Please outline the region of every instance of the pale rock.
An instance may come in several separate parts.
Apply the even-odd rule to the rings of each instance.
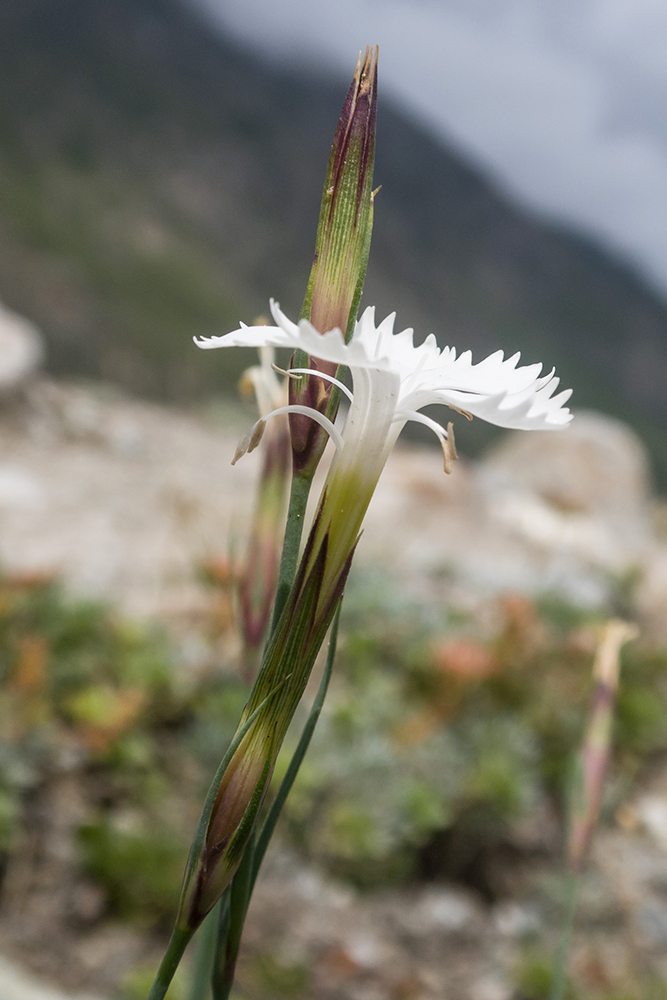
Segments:
[[[494,914],[494,921],[497,929],[503,937],[514,938],[521,938],[536,934],[541,928],[541,921],[538,913],[535,908],[514,902],[508,902],[496,906]]]
[[[358,556],[382,565],[401,579],[403,586],[419,593],[436,586],[449,605],[470,610],[504,592],[513,591],[536,595],[556,592],[572,603],[594,608],[608,605],[617,578],[649,564],[655,551],[647,454],[641,442],[632,431],[614,419],[596,413],[579,413],[565,432],[511,433],[480,463],[456,462],[451,475],[445,477],[434,451],[397,448],[391,456],[370,507]]]
[[[513,995],[514,991],[510,984],[503,979],[492,976],[484,976],[475,982],[472,987],[471,996],[471,1000],[509,1000]]]
[[[634,810],[644,828],[658,845],[667,851],[667,800],[663,795],[643,795],[634,805]]]
[[[0,957],[0,1000],[94,1000],[92,996],[66,994],[45,984],[5,958]]]
[[[46,500],[43,486],[34,474],[16,465],[1,463],[0,468],[0,510],[39,510],[43,508]]]
[[[27,320],[6,308],[0,302],[0,393],[5,393],[20,385],[32,375],[42,361],[44,352],[42,339],[37,329]]]
[[[369,931],[358,931],[349,935],[345,943],[345,950],[355,964],[364,969],[375,969],[390,958],[390,954],[385,942]]]
[[[650,942],[657,946],[664,946],[667,942],[667,905],[657,900],[652,900],[640,909],[636,916],[636,921],[640,930]]]
[[[453,890],[436,890],[427,892],[413,915],[417,927],[424,933],[434,932],[455,933],[460,932],[468,928],[474,920],[477,913],[476,908],[468,895],[464,892]]]
[[[643,556],[651,537],[649,505],[650,490],[648,458],[642,442],[628,427],[609,417],[594,413],[578,413],[566,431],[515,434],[507,438],[482,465],[481,482],[486,493],[492,518],[524,538],[526,542],[547,552],[569,553],[592,564],[614,571],[620,571]]]

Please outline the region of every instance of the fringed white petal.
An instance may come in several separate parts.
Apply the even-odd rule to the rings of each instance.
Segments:
[[[519,367],[519,353],[507,359],[498,351],[474,365],[469,350],[457,357],[455,349],[447,347],[440,351],[434,336],[430,334],[421,345],[414,347],[412,329],[393,334],[395,314],[391,314],[376,327],[374,307],[367,308],[357,322],[350,342],[346,344],[340,330],[335,329],[320,335],[306,319],[294,324],[285,316],[276,302],[271,301],[271,311],[277,326],[243,327],[225,336],[198,340],[197,345],[205,349],[232,346],[300,348],[313,357],[350,368],[355,388],[363,370],[372,380],[384,373],[392,373],[399,379],[399,388],[393,402],[395,409],[415,411],[434,403],[445,404],[505,428],[530,429],[561,429],[571,421],[571,414],[564,404],[569,397],[569,391],[554,394],[559,383],[553,372],[541,376],[542,366],[535,364]]]
[[[233,347],[241,347],[260,348],[266,346],[292,348],[294,345],[291,338],[281,328],[267,325],[257,326],[247,326],[243,323],[240,328],[225,335],[199,338],[193,338],[195,345],[203,350]]]

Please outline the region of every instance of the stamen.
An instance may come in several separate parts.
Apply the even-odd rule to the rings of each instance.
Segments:
[[[250,438],[247,450],[248,454],[254,451],[261,441],[266,427],[266,420],[262,417],[255,425],[251,432]]]
[[[243,438],[237,447],[232,463],[233,466],[244,454],[252,452],[260,442],[264,432],[267,420],[271,417],[291,413],[297,413],[308,417],[319,423],[329,435],[337,450],[341,450],[344,444],[342,435],[328,417],[313,408],[298,404],[291,404],[277,408],[258,421]]]
[[[441,443],[444,459],[444,471],[447,475],[451,473],[451,465],[452,457],[449,449],[447,440],[443,439]]]
[[[447,474],[451,473],[451,463],[458,458],[454,438],[453,427],[452,422],[448,423],[447,431],[436,421],[417,411],[398,411],[393,418],[393,422],[400,420],[412,421],[420,423],[432,430],[437,436],[442,448],[444,459],[444,470]]]
[[[266,419],[262,418],[253,425],[248,432],[239,443],[237,447],[231,463],[233,467],[242,456],[255,450],[262,438],[266,427]]]
[[[270,364],[272,369],[279,374],[294,380],[299,380],[299,376],[293,374],[289,371],[281,368],[274,363]]]
[[[447,429],[447,438],[452,458],[454,460],[458,459],[458,455],[456,447],[454,432],[454,426],[452,422],[448,422]]]
[[[284,373],[287,375],[296,378],[303,374],[309,374],[325,380],[335,385],[346,395],[350,402],[354,401],[352,392],[338,379],[324,372],[318,370],[305,368],[293,368]]]
[[[467,411],[464,410],[452,404],[446,404],[448,407],[466,418],[469,422],[473,420],[473,415]],[[450,423],[448,426],[452,426]],[[456,391],[461,391],[460,389]]]

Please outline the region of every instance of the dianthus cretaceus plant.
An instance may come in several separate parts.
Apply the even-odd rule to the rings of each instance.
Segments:
[[[415,347],[411,328],[395,333],[393,314],[378,323],[372,306],[358,314],[370,245],[374,206],[373,177],[377,96],[377,51],[368,50],[359,61],[335,133],[326,176],[316,240],[316,250],[301,316],[295,323],[271,300],[272,325],[244,326],[230,333],[196,341],[199,349],[288,348],[293,352],[290,368],[282,374],[288,380],[289,400],[262,415],[239,445],[234,461],[258,445],[268,420],[289,414],[292,457],[291,492],[273,615],[260,668],[234,738],[210,788],[190,852],[174,933],[152,990],[151,1000],[163,997],[189,939],[215,906],[218,914],[207,919],[209,951],[203,948],[205,979],[211,978],[214,1000],[229,997],[244,918],[262,857],[315,725],[332,666],[338,610],[366,511],[388,456],[407,421],[417,421],[433,431],[442,446],[446,473],[456,456],[452,424],[443,425],[421,411],[437,403],[470,418],[477,417],[506,429],[561,430],[570,422],[569,390],[557,392],[559,382],[553,371],[541,375],[541,364],[519,366],[519,354],[506,359],[500,351],[474,365],[469,351],[459,355],[453,347],[440,348],[433,334]],[[328,659],[318,694],[291,766],[268,811],[265,802],[277,754],[333,620]],[[301,544],[308,497],[315,471],[329,439],[336,449],[305,542]],[[347,405],[344,417],[337,412],[342,401]]]

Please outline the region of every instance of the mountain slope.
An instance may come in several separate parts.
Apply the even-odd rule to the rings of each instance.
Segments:
[[[298,311],[310,265],[321,186],[331,138],[347,82],[323,80],[271,66],[219,37],[175,0],[4,0],[0,10],[0,296],[36,321],[47,334],[51,370],[112,378],[141,393],[183,400],[230,385],[246,359],[219,354],[201,356],[191,345],[191,335],[221,330],[264,311],[272,293],[292,315]],[[381,185],[365,301],[377,303],[379,313],[398,309],[398,322],[481,353],[497,346],[557,365],[565,383],[575,386],[577,406],[594,405],[631,420],[648,437],[661,478],[667,482],[667,440],[662,430],[667,416],[667,307],[634,273],[590,242],[525,214],[490,186],[481,175],[384,102],[381,93],[375,181]]]

